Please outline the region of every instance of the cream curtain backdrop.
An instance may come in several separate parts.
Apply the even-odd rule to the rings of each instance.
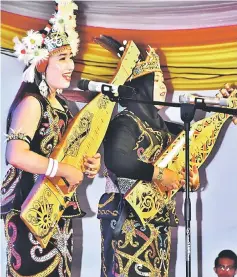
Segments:
[[[86,25],[92,26],[123,29],[156,30],[183,29],[201,28],[221,26],[236,25],[237,7],[237,1],[231,1],[166,1],[158,0],[121,1],[113,0],[111,1],[76,1],[79,6],[79,14],[78,21]],[[18,14],[48,20],[54,7],[54,3],[51,1],[17,1],[17,6],[15,1],[2,1],[2,10]]]
[[[214,277],[213,264],[216,255],[223,249],[229,248],[237,253],[237,242],[236,238],[237,230],[237,223],[236,219],[237,203],[236,198],[237,192],[236,169],[237,145],[236,147],[237,133],[237,126],[230,124],[225,132],[223,131],[220,136],[221,143],[219,142],[215,149],[215,154],[212,161],[206,167],[201,170],[201,179],[202,189],[197,193],[192,193],[191,197],[192,203],[192,219],[191,223],[192,237],[192,277]],[[85,182],[79,191],[79,197],[83,208],[89,215],[81,220],[74,220],[74,233],[75,237],[73,261],[73,270],[72,277],[100,277],[100,231],[99,222],[96,217],[97,205],[99,199],[104,191],[105,183],[104,178],[100,176],[95,179],[92,184]],[[1,150],[1,180],[6,171],[4,155],[5,151],[4,135],[6,118],[8,109],[18,89],[20,84],[23,67],[15,58],[1,55]],[[180,226],[173,229],[173,240],[170,277],[185,277],[185,246],[184,225],[182,212],[183,198],[183,194],[177,195],[177,208],[180,219]],[[5,244],[5,240],[3,234],[3,225],[1,220],[0,226],[1,230],[1,245],[0,260],[1,271],[0,276],[5,277],[5,265],[6,261]],[[166,118],[174,121],[181,122],[178,108],[170,108],[162,115]],[[178,95],[187,92],[174,92],[174,95],[169,95],[170,100],[178,101]],[[216,91],[196,91],[197,93],[205,95],[215,95]],[[197,114],[195,120],[205,115]],[[72,107],[75,111],[77,108],[72,102]],[[83,104],[77,103],[78,107]]]

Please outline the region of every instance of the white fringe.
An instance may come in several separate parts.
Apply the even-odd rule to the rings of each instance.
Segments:
[[[33,63],[24,71],[23,76],[23,81],[32,83],[34,82],[35,74],[35,64]]]

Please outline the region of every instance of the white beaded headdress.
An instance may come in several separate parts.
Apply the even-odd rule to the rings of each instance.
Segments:
[[[49,56],[70,46],[73,56],[77,55],[79,44],[79,38],[78,34],[75,30],[76,24],[76,17],[73,11],[78,9],[77,5],[71,0],[56,0],[56,7],[55,12],[49,20],[47,26],[41,31],[37,31],[31,30],[27,32],[27,36],[19,40],[18,36],[13,39],[15,44],[14,48],[16,56],[25,63],[28,67],[23,74],[23,81],[28,82],[34,82],[35,72],[35,67],[40,72],[44,71],[46,67]]]

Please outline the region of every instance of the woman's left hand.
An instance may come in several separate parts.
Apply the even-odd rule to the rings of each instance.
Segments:
[[[200,182],[199,173],[198,169],[196,165],[194,165],[189,172],[190,188],[192,191],[196,191],[200,186]],[[185,168],[183,168],[182,173],[182,179],[181,183],[184,189],[185,189]]]
[[[231,87],[227,82],[227,85],[226,83],[222,89],[220,89],[219,93],[216,94],[216,97],[219,98],[219,99],[225,97],[223,98],[228,98],[230,95],[233,90],[234,92],[234,87]],[[236,126],[237,124],[237,116],[233,116],[232,121]]]
[[[85,156],[84,159],[85,174],[86,174],[88,178],[94,178],[99,171],[100,170],[101,162],[101,157],[100,153],[96,153],[93,157],[89,157]]]

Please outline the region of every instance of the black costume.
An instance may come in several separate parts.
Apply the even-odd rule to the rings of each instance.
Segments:
[[[108,180],[113,179],[115,174],[115,180],[116,188],[107,188],[107,192],[101,198],[99,204],[98,217],[101,221],[102,243],[102,259],[101,276],[122,276],[126,277],[143,276],[160,276],[164,277],[168,276],[171,237],[170,230],[171,225],[177,224],[178,220],[175,213],[175,201],[172,200],[160,210],[158,210],[156,215],[146,226],[142,226],[141,222],[135,212],[130,209],[123,198],[124,194],[139,180],[151,181],[154,169],[152,162],[156,161],[158,156],[172,140],[172,131],[177,134],[181,129],[174,124],[169,126],[171,130],[169,130],[166,124],[158,114],[157,109],[152,105],[132,103],[128,102],[126,105],[126,109],[115,117],[110,124],[104,143],[105,155],[105,164],[108,169]],[[153,82],[154,78],[153,73],[142,76],[128,83],[129,86],[135,87],[138,91],[136,98],[139,100],[153,100]],[[117,237],[113,238],[113,233],[119,217],[124,211],[123,209],[127,209],[127,217],[122,226],[122,230]]]
[[[5,225],[5,234],[7,241],[7,276],[21,277],[24,276],[40,276],[44,277],[49,276],[71,276],[72,248],[72,217],[80,217],[84,215],[80,209],[75,193],[69,207],[65,210],[63,215],[59,222],[56,230],[47,247],[43,249],[33,235],[22,221],[20,217],[21,206],[34,185],[38,175],[29,173],[11,166],[6,175],[1,190],[2,195],[1,208],[1,215],[4,219]],[[72,116],[64,100],[57,96],[55,96],[65,110],[60,110],[52,107],[47,99],[39,95],[32,94],[39,102],[41,106],[41,117],[36,131],[32,141],[29,141],[30,146],[30,150],[43,156],[49,157],[54,148],[59,142],[72,118]],[[43,208],[43,203],[41,203],[42,220],[38,222],[44,223],[43,217],[47,216],[47,212]]]

